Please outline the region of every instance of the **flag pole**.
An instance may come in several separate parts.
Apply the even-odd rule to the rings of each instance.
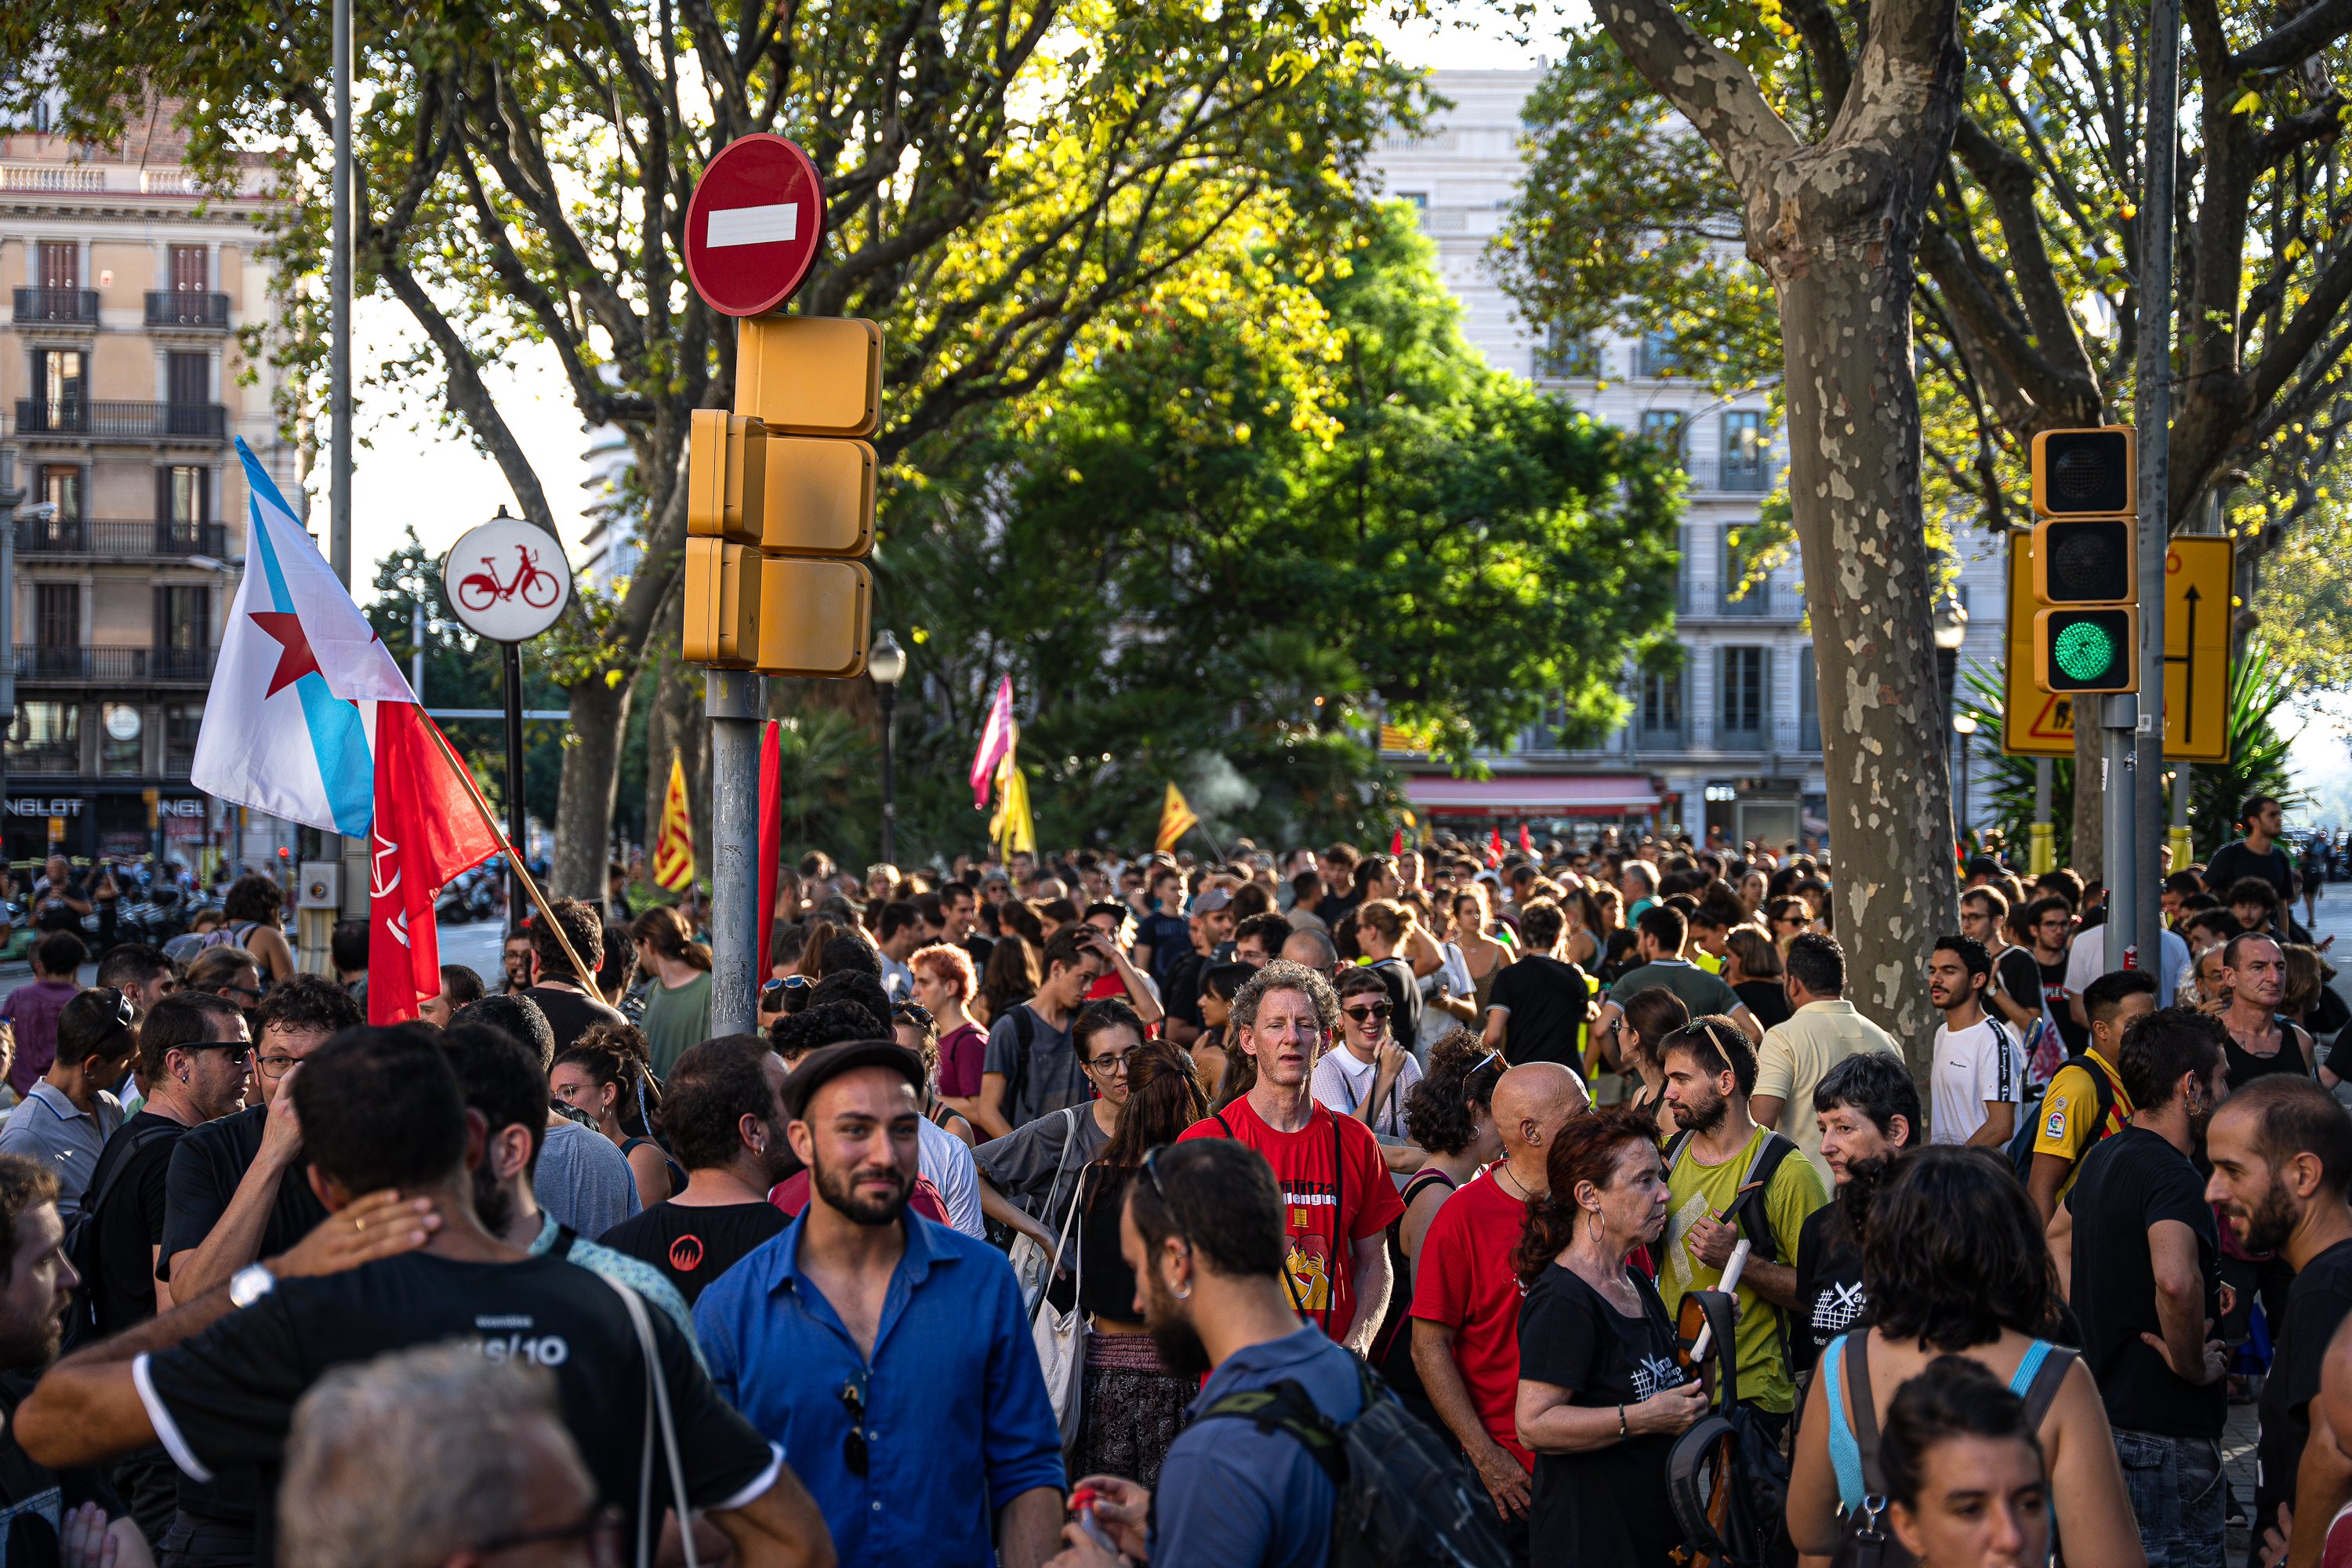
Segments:
[[[420,711],[425,729],[456,775],[461,780],[486,828],[504,847],[513,872],[559,942],[584,992],[594,1001],[605,1001],[592,972],[574,950],[561,922],[555,919],[542,892],[524,864],[522,857],[499,825],[494,815],[467,770],[454,752],[436,724]]]

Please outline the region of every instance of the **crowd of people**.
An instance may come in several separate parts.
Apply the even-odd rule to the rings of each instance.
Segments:
[[[641,905],[620,867],[604,901],[560,900],[509,940],[497,977],[451,966],[416,1024],[365,1026],[366,955],[340,931],[330,973],[299,973],[268,877],[226,889],[237,914],[172,950],[44,931],[30,982],[0,999],[14,1104],[0,1130],[0,1565],[738,1563],[1208,1568],[1356,1562],[1792,1568],[1801,1557],[2021,1568],[2064,1549],[2087,1568],[2218,1566],[2233,1506],[2251,1528],[2253,1568],[2317,1568],[2352,1482],[2352,1131],[2328,1057],[2345,1012],[2294,909],[2299,870],[2259,798],[2238,842],[2169,876],[2155,966],[2108,969],[2099,884],[1975,858],[1957,917],[1910,978],[1942,1016],[1930,1039],[1896,1040],[1853,1002],[1824,857],[1610,837],[1494,855],[1457,841],[1189,859],[1094,853],[848,873],[816,853],[782,870],[754,1032],[712,1037],[712,965],[693,903]],[[2219,1443],[2231,1397],[2260,1398],[2260,1487],[2233,1497]]]

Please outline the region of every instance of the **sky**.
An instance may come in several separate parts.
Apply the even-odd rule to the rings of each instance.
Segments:
[[[411,526],[436,555],[466,530],[514,500],[496,464],[461,435],[438,427],[431,402],[406,407],[362,405],[359,411],[353,496],[353,547],[362,598],[370,597],[373,562],[400,546]],[[534,467],[575,558],[585,525],[581,514],[589,441],[551,350],[522,349],[485,372],[485,379]],[[1372,29],[1399,58],[1413,66],[1443,69],[1527,68],[1566,19],[1587,15],[1584,5],[1540,0],[1520,43],[1494,6],[1473,0],[1429,0],[1429,15],[1402,22],[1382,19]],[[2287,723],[2297,737],[2291,759],[2297,786],[2314,795],[2316,819],[2352,822],[2352,700],[2297,705]],[[417,340],[404,311],[390,300],[361,300],[355,310],[355,350],[362,364],[405,355]]]

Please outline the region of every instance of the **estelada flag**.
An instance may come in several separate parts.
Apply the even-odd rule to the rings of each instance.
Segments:
[[[459,873],[505,847],[455,752],[441,741],[430,717],[416,703],[373,703],[373,805],[370,836],[369,1021],[379,1026],[419,1017],[418,1002],[443,990],[435,910],[441,889]]]
[[[1198,824],[1199,819],[1176,784],[1171,782],[1167,785],[1156,840],[1156,851],[1163,853],[1170,852],[1186,832]]]
[[[673,765],[667,790],[652,863],[653,879],[657,886],[668,891],[683,893],[692,886],[695,877],[695,850],[682,759],[674,752]]]

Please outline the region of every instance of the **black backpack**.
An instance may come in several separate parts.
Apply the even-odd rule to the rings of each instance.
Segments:
[[[69,1351],[98,1339],[94,1300],[95,1285],[99,1276],[99,1220],[106,1203],[118,1187],[121,1173],[139,1151],[158,1140],[185,1130],[158,1116],[152,1124],[124,1138],[120,1128],[101,1151],[82,1204],[66,1227],[61,1247],[80,1280],[68,1313],[62,1349]]]
[[[2094,1086],[2095,1104],[2090,1140],[2083,1144],[2076,1163],[2108,1134],[2107,1122],[2116,1102],[2115,1087],[2106,1071],[2086,1053],[2070,1058],[2060,1067],[2081,1066],[2089,1076]],[[2042,1128],[2051,1093],[2047,1089],[2012,1136],[2006,1152],[2021,1184],[2031,1181],[2035,1145]]]
[[[1360,1379],[1361,1410],[1354,1419],[1340,1424],[1323,1414],[1296,1380],[1224,1395],[1201,1413],[1199,1419],[1234,1418],[1251,1420],[1262,1433],[1285,1432],[1301,1443],[1334,1485],[1330,1568],[1507,1568],[1511,1560],[1492,1517],[1492,1506],[1453,1452],[1395,1399],[1381,1378],[1361,1357],[1349,1352]]]
[[[1677,1438],[1667,1458],[1670,1502],[1686,1545],[1676,1560],[1689,1568],[1756,1568],[1793,1560],[1784,1526],[1790,1462],[1755,1409],[1738,1401],[1736,1298],[1718,1289],[1686,1293],[1684,1303],[1698,1302],[1711,1342],[1707,1357],[1695,1368],[1708,1385],[1710,1412]]]

